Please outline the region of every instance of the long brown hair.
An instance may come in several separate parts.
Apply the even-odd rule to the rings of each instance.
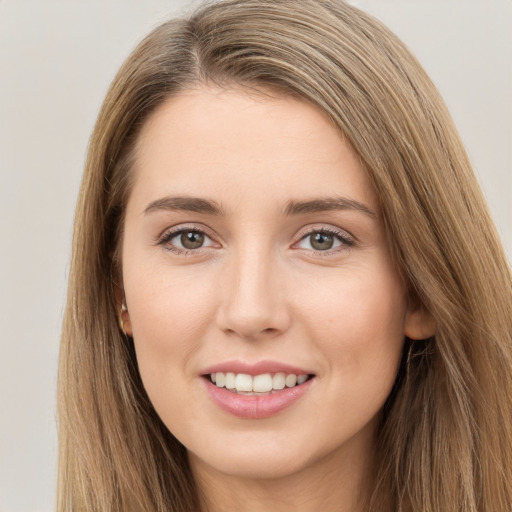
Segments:
[[[189,18],[169,21],[158,27],[141,42],[117,73],[104,102],[91,139],[76,215],[67,305],[63,327],[59,377],[60,452],[58,511],[198,511],[200,506],[184,448],[163,425],[149,401],[139,376],[132,341],[123,336],[117,324],[119,305],[114,291],[119,270],[118,249],[122,235],[124,209],[130,189],[134,142],[146,118],[171,95],[199,83],[232,84],[267,87],[307,99],[327,114],[357,151],[378,194],[391,251],[413,299],[436,319],[436,336],[421,343],[406,340],[402,368],[384,409],[367,506],[368,510],[383,512],[510,512],[512,508],[512,281],[510,269],[459,136],[435,87],[403,44],[377,20],[339,0],[225,0],[204,5]]]

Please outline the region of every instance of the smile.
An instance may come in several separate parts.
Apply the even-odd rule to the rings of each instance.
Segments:
[[[288,374],[280,372],[274,374],[266,373],[253,376],[245,373],[221,372],[210,373],[210,379],[213,384],[220,388],[225,388],[230,391],[237,394],[243,394],[247,396],[258,395],[264,396],[287,388],[292,388],[302,384],[308,380],[309,376],[305,374],[301,374],[297,375],[292,373]]]
[[[216,366],[206,370],[201,374],[207,393],[211,399],[224,413],[244,419],[257,420],[271,417],[293,406],[316,384],[316,375],[299,368],[276,362],[264,361],[254,364],[247,364],[231,361]]]

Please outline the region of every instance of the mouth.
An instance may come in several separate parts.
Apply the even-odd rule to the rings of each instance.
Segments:
[[[265,396],[274,394],[285,389],[295,388],[305,383],[313,378],[314,374],[300,374],[279,372],[275,373],[264,373],[256,375],[252,375],[245,373],[223,372],[214,372],[202,376],[218,388],[224,388],[232,393],[239,395],[252,396]]]
[[[255,420],[269,418],[287,409],[294,409],[296,402],[302,402],[304,396],[309,394],[311,389],[315,387],[316,375],[299,368],[276,362],[268,361],[262,361],[258,363],[248,364],[236,361],[231,361],[205,369],[201,376],[205,385],[205,389],[212,400],[223,412],[242,419]]]

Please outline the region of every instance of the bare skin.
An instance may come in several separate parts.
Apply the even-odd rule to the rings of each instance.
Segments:
[[[306,102],[265,92],[260,94],[235,87],[223,90],[200,87],[172,97],[155,112],[143,128],[138,141],[134,184],[127,207],[122,253],[124,294],[128,309],[124,316],[126,331],[133,336],[140,372],[150,399],[166,426],[187,448],[192,469],[208,511],[327,511],[358,512],[364,495],[363,479],[371,464],[377,418],[395,380],[405,336],[420,339],[430,336],[432,325],[423,313],[409,304],[403,285],[391,260],[376,196],[358,157],[323,114]],[[237,390],[219,390],[208,368],[265,367],[292,366],[308,376],[301,395],[277,411],[251,418],[236,407],[252,399]],[[227,409],[215,401],[218,393],[227,398]]]
[[[203,494],[204,510],[210,512],[219,512],[227,510],[242,510],[246,512],[265,512],[269,511],[282,512],[315,512],[319,511],[354,512],[361,510],[361,501],[364,495],[364,482],[363,477],[367,464],[371,462],[371,452],[362,457],[362,447],[354,446],[353,453],[344,452],[343,456],[345,463],[341,468],[339,462],[340,453],[336,452],[330,454],[325,458],[299,472],[279,478],[256,479],[220,474],[211,466],[206,466],[196,459],[195,455],[191,454],[190,459],[191,465]],[[365,448],[371,446],[371,440],[366,440]]]

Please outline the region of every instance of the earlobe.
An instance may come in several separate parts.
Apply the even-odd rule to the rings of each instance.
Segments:
[[[436,334],[436,322],[433,316],[421,305],[416,305],[413,309],[411,306],[406,315],[404,328],[405,336],[413,340],[424,340],[430,338]]]
[[[131,322],[129,312],[127,308],[126,301],[124,296],[124,292],[122,288],[116,285],[115,290],[116,300],[118,307],[118,323],[120,328],[124,335],[132,337],[133,336]]]
[[[124,301],[121,305],[119,313],[119,324],[120,328],[125,335],[132,337],[132,331],[130,318],[128,310]]]

